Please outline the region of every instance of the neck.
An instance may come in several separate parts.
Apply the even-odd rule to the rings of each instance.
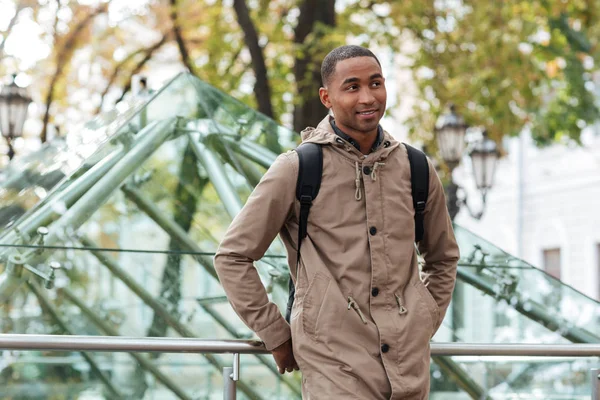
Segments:
[[[356,131],[345,126],[338,124],[336,120],[337,127],[343,132],[349,136],[353,139],[358,143],[360,148],[360,152],[365,155],[369,154],[377,138],[378,132],[378,128],[366,133],[364,132]]]

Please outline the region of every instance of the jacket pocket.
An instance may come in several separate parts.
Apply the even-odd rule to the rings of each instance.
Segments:
[[[432,337],[438,327],[440,311],[436,301],[420,279],[414,283],[414,284],[423,302],[428,309],[432,324]]]
[[[306,335],[310,337],[314,340],[318,340],[318,334],[319,320],[324,303],[326,298],[326,294],[330,284],[330,278],[321,273],[317,272],[312,279],[303,300],[303,304],[301,318],[303,329]]]

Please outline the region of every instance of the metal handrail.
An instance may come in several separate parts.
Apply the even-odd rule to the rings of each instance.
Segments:
[[[70,351],[119,352],[153,352],[176,353],[204,353],[221,354],[225,353],[238,354],[258,354],[269,353],[261,341],[235,340],[219,340],[173,337],[140,337],[104,336],[51,335],[13,334],[0,334],[0,349],[7,350],[45,350]]]
[[[262,342],[249,340],[222,340],[170,337],[140,337],[106,336],[48,335],[15,334],[0,334],[0,349],[9,350],[45,350],[68,351],[123,352],[146,352],[236,354],[269,354]],[[600,357],[600,344],[504,344],[482,343],[445,343],[431,342],[431,355],[436,356],[526,356],[549,357]]]
[[[239,354],[269,354],[261,341],[235,340],[221,340],[186,338],[150,337],[94,336],[54,335],[0,334],[0,350],[19,350],[119,352],[203,353],[234,354],[233,367],[227,367],[223,369],[224,383],[224,400],[236,400],[236,383],[239,379]],[[548,357],[600,357],[600,344],[502,344],[480,343],[440,343],[432,342],[431,347],[431,355],[436,356],[525,356]],[[596,369],[592,373],[592,399],[600,400],[600,377]]]

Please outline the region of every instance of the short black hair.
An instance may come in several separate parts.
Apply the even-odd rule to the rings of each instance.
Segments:
[[[334,72],[338,62],[341,61],[352,58],[361,57],[371,57],[375,59],[381,68],[381,65],[377,57],[369,49],[355,45],[345,45],[336,48],[329,53],[324,59],[321,66],[321,72],[322,84],[326,86]]]

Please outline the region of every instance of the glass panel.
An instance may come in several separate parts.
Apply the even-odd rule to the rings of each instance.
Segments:
[[[75,183],[80,176],[102,160],[110,157],[119,158],[126,152],[122,145],[132,140],[127,135],[134,135],[146,124],[164,117],[177,115],[174,111],[166,106],[181,107],[177,112],[184,112],[191,108],[182,105],[195,103],[188,102],[182,87],[188,88],[187,92],[194,94],[193,90],[189,88],[188,76],[181,75],[161,91],[145,106],[137,99],[121,103],[113,110],[97,117],[63,138],[59,138],[44,145],[41,150],[24,157],[15,159],[0,175],[0,231],[16,223],[21,216],[35,206],[39,208],[50,201],[49,197],[53,196]],[[180,99],[181,103],[172,99]]]
[[[179,250],[152,251],[134,250],[101,250],[98,243],[83,235],[79,238],[90,248],[80,250],[81,243],[73,242],[61,249],[51,248],[43,251],[47,261],[33,266],[14,265],[12,271],[5,275],[27,277],[27,281],[15,279],[10,286],[2,286],[5,291],[10,289],[12,294],[5,302],[0,312],[0,325],[2,333],[37,334],[66,334],[144,336],[190,335],[205,338],[250,338],[254,336],[236,316],[210,270],[211,264],[205,265],[200,260],[199,254],[187,254]],[[13,249],[9,256],[19,255],[26,259],[28,249]],[[50,262],[60,263],[60,267],[51,279]]]
[[[485,395],[494,400],[515,399],[523,399],[530,400],[539,399],[550,400],[555,399],[586,400],[590,398],[591,388],[591,376],[590,369],[597,368],[600,363],[600,359],[596,358],[509,357],[471,357],[462,356],[451,358],[455,363],[468,372],[470,378],[479,385]],[[468,400],[472,397],[458,389],[453,381],[436,364],[432,363],[430,400]]]
[[[568,334],[567,330],[561,330],[562,326],[552,326],[546,327],[543,322],[537,322],[533,315],[526,313],[524,309],[517,308],[504,299],[492,297],[468,283],[458,278],[453,299],[441,328],[434,337],[434,341],[443,342],[453,341],[457,342],[502,343],[566,343],[570,342],[561,333]]]
[[[0,397],[15,399],[49,398],[64,399],[116,399],[114,391],[129,399],[175,399],[179,398],[212,399],[222,398],[223,382],[222,373],[201,354],[95,353],[65,352],[13,351],[4,358],[4,372],[0,378]],[[591,370],[600,364],[599,358],[470,357],[460,356],[451,359],[465,370],[487,398],[495,400],[515,399],[534,400],[542,399],[547,400],[589,400],[591,391]],[[288,399],[299,398],[297,394],[300,383],[300,373],[288,375],[292,389],[268,371],[266,367],[254,355],[242,355],[241,360],[241,381],[238,385],[238,399]],[[471,396],[459,389],[455,382],[437,364],[432,363],[430,400],[471,400]],[[214,355],[211,359],[223,366],[232,366],[232,357],[228,355]],[[93,370],[100,370],[106,379],[101,379]]]
[[[542,271],[510,255],[459,226],[455,226],[455,231],[461,252],[461,259],[459,263],[458,282],[453,301],[444,323],[446,328],[436,335],[436,340],[521,342],[534,342],[541,340],[547,343],[565,339],[574,342],[600,342],[600,304],[595,300],[579,292]]]
[[[20,282],[13,295],[2,310],[1,325],[3,333],[150,336],[190,336],[202,338],[252,338],[252,334],[235,315],[216,280],[200,266],[194,256],[177,252],[95,251],[67,248],[45,250],[48,259],[61,264],[63,268],[57,271],[52,290],[44,288],[46,281],[28,274],[30,283]],[[102,399],[116,398],[106,391],[105,385],[90,373],[91,366],[76,353],[59,354],[60,362],[55,357],[46,361],[42,357],[51,357],[50,353],[36,353],[37,361],[30,360],[28,373],[43,392],[60,394],[75,393],[83,396],[83,390]],[[194,398],[220,394],[222,389],[220,369],[209,363],[201,355],[185,356],[190,361],[185,361],[181,355],[163,355],[151,362]],[[175,398],[156,378],[150,378],[131,357],[125,354],[108,355],[101,353],[93,357],[101,369],[109,375],[114,385],[133,399],[150,398],[162,399]],[[296,398],[275,371],[271,357],[243,356],[243,380],[264,398]],[[13,386],[20,386],[23,382],[8,379],[3,388],[13,394]],[[218,355],[217,360],[221,366],[232,365],[231,357]],[[47,367],[40,373],[39,368],[53,363],[61,364],[62,372]],[[40,275],[48,275],[50,271],[47,265],[37,265]],[[14,353],[11,360],[20,365],[26,363],[20,359],[22,353]],[[299,381],[299,377],[287,379],[295,384],[297,394]],[[58,372],[63,374],[63,381],[56,381]],[[67,382],[74,382],[73,387],[62,383]],[[143,382],[151,382],[147,388]],[[95,244],[88,240],[87,245]]]
[[[0,398],[18,400],[41,399],[83,399],[106,400],[118,398],[154,400],[187,399],[221,399],[224,385],[222,374],[201,355],[184,353],[152,355],[141,353],[96,353],[64,352],[13,351],[4,361],[3,373],[0,377]],[[283,384],[273,375],[267,373],[266,368],[253,355],[242,355],[241,360],[241,380],[238,386],[238,399],[299,399],[289,387]],[[232,366],[232,357],[228,355],[214,355],[214,359],[224,366]],[[96,367],[105,375],[106,382],[99,378],[92,370]],[[299,372],[290,378],[299,387]],[[143,358],[144,364],[139,363],[139,358]],[[157,375],[152,371],[158,371],[161,375]]]

